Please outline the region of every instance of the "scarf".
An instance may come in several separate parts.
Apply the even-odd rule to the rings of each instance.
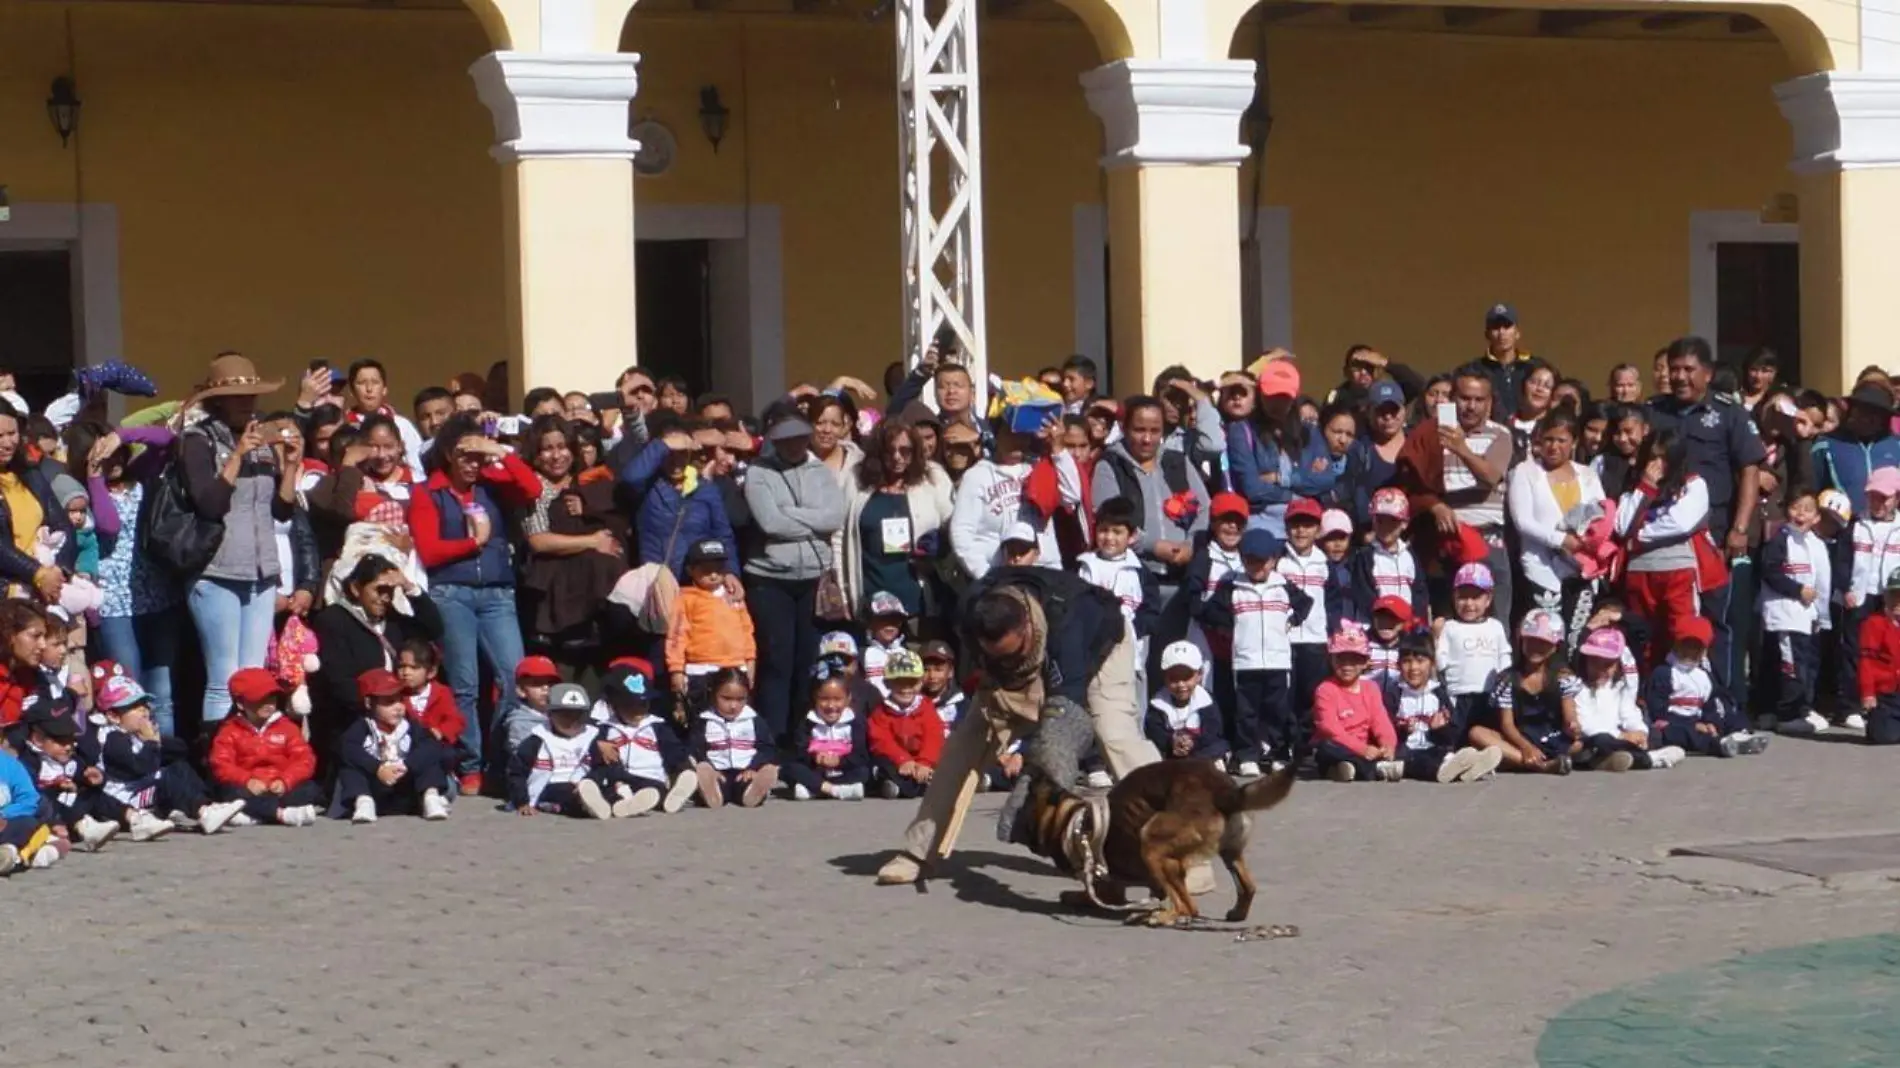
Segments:
[[[980,658],[980,667],[986,677],[979,695],[982,704],[990,710],[992,720],[1007,717],[1034,723],[1039,720],[1045,696],[1043,670],[1047,655],[1046,638],[1046,619],[1040,603],[1019,587],[1005,587],[1001,592],[1018,600],[1026,610],[1028,634],[1021,654],[1008,660],[998,660],[985,656]]]

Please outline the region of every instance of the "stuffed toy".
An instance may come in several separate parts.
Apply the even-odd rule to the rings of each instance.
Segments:
[[[74,574],[66,577],[58,604],[76,619],[103,606],[103,589],[93,580],[83,575]],[[42,527],[36,532],[35,558],[41,566],[56,568],[58,555],[66,540],[67,534]]]
[[[267,652],[266,664],[289,695],[287,713],[300,717],[308,716],[313,708],[307,684],[308,676],[321,668],[318,637],[299,617],[291,616],[285,622],[281,631],[274,636]]]
[[[1606,499],[1599,503],[1580,505],[1565,517],[1565,528],[1574,531],[1582,546],[1572,557],[1583,580],[1604,578],[1614,582],[1619,576],[1624,562],[1625,550],[1615,533],[1617,505],[1613,500]]]

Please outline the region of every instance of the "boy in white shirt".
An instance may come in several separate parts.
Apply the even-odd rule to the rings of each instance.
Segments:
[[[1146,670],[1149,637],[1159,616],[1160,599],[1156,580],[1131,549],[1140,521],[1132,502],[1122,496],[1105,500],[1098,508],[1093,519],[1094,551],[1081,554],[1076,561],[1076,573],[1091,584],[1106,590],[1118,600],[1126,623],[1136,638],[1136,680],[1138,693],[1148,693]]]
[[[1291,685],[1296,727],[1293,744],[1295,762],[1309,746],[1313,731],[1312,717],[1314,696],[1320,684],[1332,674],[1326,648],[1331,626],[1338,621],[1329,619],[1325,604],[1325,590],[1333,565],[1316,543],[1324,513],[1318,501],[1300,497],[1288,505],[1285,513],[1286,549],[1277,562],[1276,570],[1312,601],[1312,607],[1291,634]]]
[[[1760,566],[1762,597],[1758,607],[1765,636],[1764,653],[1773,659],[1776,683],[1775,707],[1782,731],[1801,722],[1816,730],[1825,729],[1829,724],[1813,707],[1819,660],[1818,631],[1828,629],[1831,571],[1828,548],[1814,529],[1821,515],[1813,491],[1797,487],[1789,497],[1783,529],[1762,544]]]
[[[1297,730],[1292,693],[1293,646],[1290,641],[1293,630],[1319,608],[1316,599],[1289,580],[1276,565],[1282,545],[1265,529],[1247,530],[1240,543],[1241,569],[1227,574],[1202,608],[1201,620],[1206,629],[1231,634],[1236,699],[1229,727],[1234,774],[1258,776],[1263,755],[1278,768],[1294,758],[1295,748],[1305,744]]]
[[[1482,707],[1498,676],[1510,670],[1513,650],[1505,626],[1491,615],[1494,578],[1487,564],[1474,562],[1462,565],[1455,574],[1453,597],[1455,618],[1441,621],[1437,628],[1435,660],[1458,720],[1467,727],[1486,718]]]
[[[1160,661],[1164,684],[1152,699],[1144,720],[1144,732],[1166,759],[1192,758],[1218,760],[1226,756],[1229,748],[1223,736],[1220,711],[1202,684],[1205,661],[1198,647],[1187,641],[1176,641],[1163,650]]]

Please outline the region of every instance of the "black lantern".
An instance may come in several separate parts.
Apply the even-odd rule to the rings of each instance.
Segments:
[[[74,82],[69,77],[61,76],[53,80],[46,103],[47,113],[64,146],[68,144],[78,126],[81,102],[76,93]]]
[[[726,132],[730,111],[721,101],[717,87],[709,85],[701,88],[700,93],[701,105],[698,113],[703,131],[716,153]]]

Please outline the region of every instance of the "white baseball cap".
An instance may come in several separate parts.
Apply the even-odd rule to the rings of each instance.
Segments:
[[[1002,540],[1006,543],[1011,542],[1034,544],[1039,544],[1039,536],[1034,527],[1026,521],[1018,521],[1009,528]]]
[[[1203,655],[1197,646],[1188,641],[1177,641],[1170,644],[1164,649],[1161,659],[1161,667],[1164,672],[1179,667],[1186,667],[1197,672],[1203,670],[1205,662]]]

